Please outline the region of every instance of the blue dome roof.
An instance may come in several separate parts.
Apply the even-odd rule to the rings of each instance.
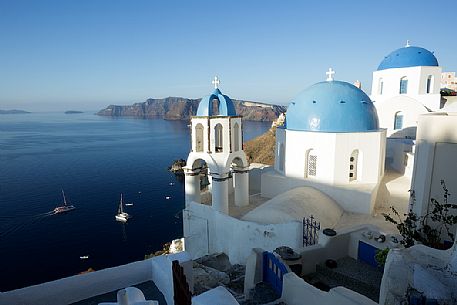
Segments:
[[[219,89],[215,89],[211,95],[203,97],[200,102],[197,111],[197,116],[211,116],[215,115],[213,108],[213,100],[217,98],[219,105],[219,112],[218,116],[237,116],[234,105],[231,99],[227,96],[222,94]]]
[[[377,112],[371,100],[364,92],[353,85],[346,82],[336,81],[327,81],[314,84],[302,92],[289,104],[286,116],[286,128],[290,130],[332,132],[362,132],[378,130],[379,128]]]
[[[411,46],[407,46],[396,50],[389,54],[384,59],[380,64],[377,70],[381,70],[393,68],[399,68],[421,66],[439,66],[438,62],[436,58],[433,53],[424,48]]]

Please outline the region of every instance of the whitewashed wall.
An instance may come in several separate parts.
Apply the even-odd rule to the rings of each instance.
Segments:
[[[293,222],[282,224],[277,224],[263,225],[247,221],[243,221],[215,211],[208,206],[192,202],[184,213],[191,215],[185,218],[184,231],[186,242],[186,250],[195,258],[202,256],[203,252],[201,248],[208,247],[208,254],[223,252],[228,255],[231,263],[236,264],[245,264],[247,258],[250,254],[252,248],[262,248],[266,250],[271,251],[280,246],[288,246],[296,249],[302,246],[302,222]],[[206,219],[208,231],[200,230],[192,230],[192,227],[201,227]],[[191,242],[188,237],[189,232],[193,233]],[[203,244],[207,240],[207,246]],[[198,231],[200,235],[195,234]]]
[[[262,173],[266,170],[267,170],[272,167],[271,166],[258,163],[252,163],[250,164],[249,179],[249,190],[251,195],[253,194],[257,194],[261,192],[261,179]]]
[[[274,168],[279,172],[283,174],[285,174],[285,157],[286,151],[285,153],[286,145],[286,130],[283,128],[277,128],[276,131],[276,138],[275,155],[275,159]],[[283,169],[281,169],[281,165],[280,164],[281,160],[280,155],[280,145],[282,145],[284,149],[284,164],[282,165]]]
[[[434,198],[442,202],[443,200],[443,190],[440,181],[444,179],[450,194],[457,194],[457,164],[456,160],[457,154],[457,114],[441,114],[435,113],[421,116],[419,120],[414,169],[412,182],[412,186],[416,201],[413,207],[413,211],[419,215],[425,215],[430,208],[430,199]],[[451,202],[455,204],[455,197],[451,197]]]
[[[152,280],[164,296],[169,305],[173,305],[173,288],[171,268],[171,262],[176,259],[183,265],[186,274],[191,282],[188,284],[192,285],[192,280],[190,256],[186,253],[182,252],[177,254],[156,257],[94,272],[77,275],[57,280],[6,292],[0,294],[0,305],[66,305],[96,296],[144,282]]]
[[[304,179],[337,184],[358,183],[376,183],[380,181],[384,172],[384,161],[385,141],[386,131],[384,130],[370,132],[350,133],[335,133],[298,131],[286,130],[286,155],[285,176],[300,179]],[[356,181],[349,181],[349,169],[351,153],[355,150],[359,150],[359,155],[358,172]],[[309,149],[313,149],[313,154],[317,155],[316,176],[307,176],[305,179],[307,158],[307,153]]]
[[[261,193],[262,197],[271,198],[294,188],[302,186],[310,186],[319,190],[334,199],[345,211],[366,214],[371,214],[375,204],[379,183],[369,183],[365,184],[359,183],[349,183],[342,185],[337,185],[324,183],[310,179],[300,179],[285,177],[271,169],[272,170],[265,170],[262,176],[261,185]]]
[[[386,144],[386,165],[392,169],[398,172],[407,176],[411,177],[411,172],[404,169],[415,160],[409,160],[414,157],[415,141],[410,139],[388,138]]]
[[[415,128],[420,115],[428,113],[427,109],[420,101],[407,96],[400,95],[402,96],[396,96],[383,101],[382,103],[376,101],[374,104],[377,110],[380,127],[387,129],[387,137],[404,138],[408,137],[414,139],[416,135],[416,130]],[[403,128],[398,130],[394,130],[395,114],[401,111],[403,114]]]
[[[401,95],[410,97],[419,101],[425,106],[435,111],[436,110],[440,109],[441,98],[440,95],[440,91],[441,67],[415,66],[417,67],[397,68],[387,69],[373,72],[372,91],[371,99],[377,103],[381,103],[395,96],[399,96],[400,84],[400,79],[405,76],[408,78],[408,83],[407,94]],[[428,95],[426,92],[426,88],[427,78],[429,75],[433,76],[431,91]],[[382,77],[384,83],[382,95],[379,94],[379,81]]]

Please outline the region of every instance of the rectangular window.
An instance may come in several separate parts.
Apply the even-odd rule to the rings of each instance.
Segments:
[[[407,94],[407,88],[408,80],[406,79],[401,79],[400,82],[400,92],[398,93],[403,94]]]

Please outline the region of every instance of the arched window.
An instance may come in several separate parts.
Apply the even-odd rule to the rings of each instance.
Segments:
[[[280,171],[284,171],[285,163],[285,155],[284,144],[282,143],[280,143],[278,147],[278,158],[279,162],[278,166]]]
[[[354,150],[351,154],[350,158],[349,169],[349,181],[353,181],[357,180],[357,168],[359,152],[358,150]]]
[[[215,126],[215,152],[218,153],[223,151],[223,128],[221,124],[220,123]]]
[[[431,93],[432,87],[433,76],[431,75],[430,74],[427,78],[426,85],[426,92],[427,94]]]
[[[378,94],[381,95],[383,94],[383,79],[381,78],[379,79],[378,90]]]
[[[403,112],[400,111],[395,113],[394,122],[394,128],[395,130],[402,129],[403,127]]]
[[[235,152],[240,150],[240,128],[238,123],[235,123],[234,128],[233,126],[234,140],[234,150]]]
[[[316,152],[312,149],[310,149],[307,151],[306,162],[305,173],[305,177],[311,177],[316,176],[317,170],[317,156]]]
[[[408,80],[406,76],[400,79],[400,88],[399,93],[402,94],[407,94]]]
[[[195,128],[195,132],[196,148],[195,146],[196,152],[203,152],[204,148],[204,140],[203,136],[204,132],[204,128],[202,124],[198,123]]]

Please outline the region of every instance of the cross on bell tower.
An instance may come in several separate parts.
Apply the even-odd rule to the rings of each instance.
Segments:
[[[334,79],[333,74],[334,76],[335,72],[335,71],[331,69],[333,68],[328,68],[330,69],[326,72],[327,76],[326,82],[327,81],[333,81]]]
[[[220,83],[220,81],[218,77],[216,76],[215,76],[212,82],[212,85],[213,83],[215,89],[218,89],[218,87]]]

